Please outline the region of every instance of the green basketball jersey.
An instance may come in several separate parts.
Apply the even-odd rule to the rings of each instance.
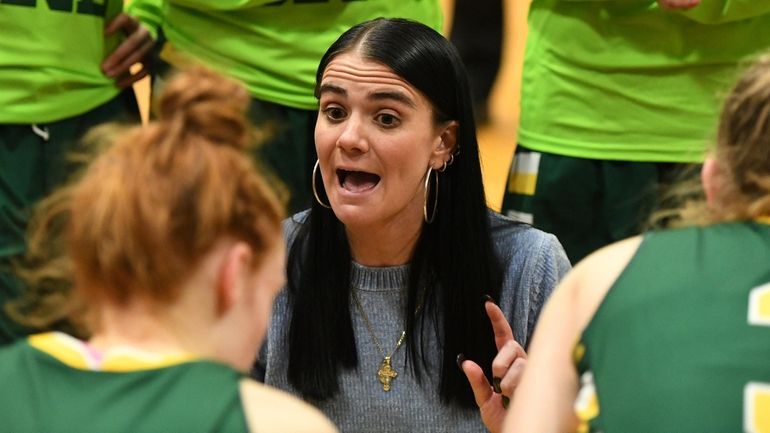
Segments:
[[[87,345],[63,333],[37,334],[0,350],[0,431],[17,433],[48,432],[108,433],[248,432],[239,392],[239,385],[242,375],[228,366],[212,362],[180,358],[170,359],[144,353],[118,353],[105,359],[90,353]]]
[[[584,332],[575,353],[582,384],[576,405],[578,415],[585,423],[581,431],[634,433],[667,432],[683,433],[770,432],[770,225],[751,222],[721,224],[703,228],[693,228],[648,234],[633,258],[608,293]]]
[[[123,0],[0,0],[0,124],[28,124],[53,122],[84,113],[108,101],[117,95],[120,90],[112,79],[104,75],[100,67],[101,63],[118,45],[122,37],[120,33],[110,37],[104,37],[104,26],[123,9]]]

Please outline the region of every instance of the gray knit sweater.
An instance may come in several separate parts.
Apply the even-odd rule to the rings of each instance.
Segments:
[[[393,355],[393,367],[398,373],[389,392],[384,392],[376,374],[384,356],[376,346],[356,303],[351,299],[351,312],[359,363],[357,370],[343,371],[339,379],[341,392],[332,399],[317,405],[344,432],[486,432],[477,410],[466,410],[442,404],[439,398],[437,374],[418,384],[409,370],[404,367],[404,346]],[[570,266],[561,246],[554,236],[525,225],[517,224],[498,214],[490,212],[493,242],[505,270],[503,287],[498,304],[507,315],[519,343],[526,346],[544,302]],[[408,282],[409,265],[379,268],[365,267],[353,262],[351,283],[384,351],[389,353],[395,346],[401,333],[404,320],[400,297]],[[259,362],[264,370],[264,383],[297,394],[287,380],[288,349],[285,344],[290,318],[285,292],[279,295],[276,301],[266,343]],[[298,214],[284,223],[289,243],[300,221],[304,220],[305,214]],[[427,342],[430,352],[437,354],[431,361],[430,371],[440,371],[438,343],[435,339]]]

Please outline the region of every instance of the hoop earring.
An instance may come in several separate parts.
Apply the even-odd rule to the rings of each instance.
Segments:
[[[442,168],[441,168],[436,171],[443,173],[446,169],[449,164],[448,165],[447,161],[444,161]]]
[[[312,190],[316,201],[322,206],[326,208],[331,209],[331,206],[326,204],[322,202],[317,192],[316,185],[316,181],[317,171],[319,164],[320,160],[319,162],[318,158],[314,166],[312,174]]]
[[[425,198],[423,210],[424,216],[424,220],[427,224],[431,224],[435,219],[437,210],[438,198],[438,176],[437,172],[434,177],[435,177],[435,199],[432,207],[432,211],[430,217],[428,215],[429,186],[430,177],[433,172],[433,168],[429,166],[426,176],[425,185],[425,189],[424,198]]]

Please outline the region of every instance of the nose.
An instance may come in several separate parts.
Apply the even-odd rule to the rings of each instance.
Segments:
[[[341,132],[338,137],[336,145],[347,153],[356,154],[366,153],[369,149],[368,141],[366,137],[364,120],[359,116],[352,115],[344,124]]]

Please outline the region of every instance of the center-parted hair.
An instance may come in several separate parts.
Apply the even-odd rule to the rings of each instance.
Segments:
[[[65,230],[69,254],[72,260],[78,291],[84,298],[122,303],[137,296],[160,302],[171,302],[178,293],[179,287],[216,243],[224,237],[245,242],[253,249],[256,267],[273,243],[280,240],[280,222],[283,217],[282,206],[244,151],[252,142],[253,134],[245,115],[250,99],[246,90],[239,84],[201,67],[180,73],[167,84],[157,104],[158,121],[120,133],[110,147],[93,161],[81,179],[70,191],[68,226]]]
[[[430,100],[436,125],[453,120],[458,122],[456,155],[453,164],[440,174],[436,221],[424,225],[411,260],[408,288],[403,301],[409,366],[414,369],[417,380],[425,373],[440,377],[438,392],[442,401],[468,408],[476,408],[471,388],[455,361],[460,352],[484,367],[491,381],[489,367],[496,352],[491,325],[484,309],[483,294],[498,299],[501,288],[501,267],[493,252],[467,74],[456,50],[442,35],[425,25],[409,20],[380,18],[357,25],[342,34],[321,59],[316,76],[318,86],[328,63],[342,53],[357,51],[366,59],[386,65]],[[333,397],[339,390],[338,377],[342,369],[355,368],[358,363],[350,311],[350,279],[351,256],[344,228],[332,211],[314,202],[308,218],[290,249],[288,282],[292,317],[290,326],[288,380],[307,397],[320,400]],[[428,353],[423,344],[431,335],[441,335],[439,354]],[[428,359],[439,355],[440,371],[428,371]]]

